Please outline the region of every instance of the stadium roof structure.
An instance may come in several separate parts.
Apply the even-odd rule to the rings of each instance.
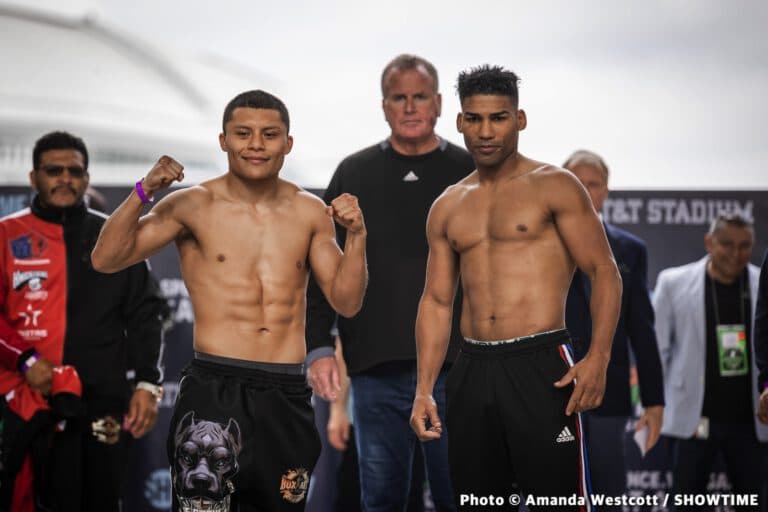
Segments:
[[[130,184],[147,171],[160,155],[168,154],[184,163],[187,183],[195,183],[220,173],[227,161],[218,144],[222,110],[227,101],[240,91],[259,88],[273,90],[279,84],[267,75],[218,58],[184,55],[172,49],[159,47],[137,40],[88,16],[68,16],[38,10],[0,5],[0,182],[7,184],[27,184],[34,141],[47,131],[66,130],[83,137],[89,149],[92,184]]]

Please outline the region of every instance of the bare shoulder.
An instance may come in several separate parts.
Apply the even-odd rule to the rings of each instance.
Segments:
[[[427,222],[427,229],[431,232],[443,233],[446,231],[448,219],[460,207],[461,201],[464,197],[479,185],[479,179],[475,171],[455,184],[448,186],[433,203],[430,209]]]
[[[281,204],[283,208],[287,208],[292,217],[303,222],[307,222],[314,226],[326,222],[329,218],[326,214],[326,205],[324,201],[316,195],[289,181],[280,180],[279,185],[279,195]]]
[[[544,164],[531,172],[530,182],[539,189],[548,202],[554,209],[569,208],[575,207],[579,209],[586,208],[591,205],[591,201],[586,190],[576,176],[568,170],[549,164]]]
[[[473,170],[473,171],[453,185],[449,186],[448,189],[455,188],[460,188],[463,186],[473,186],[479,184],[479,175],[477,170]]]
[[[174,190],[159,201],[152,211],[156,213],[172,213],[176,216],[183,216],[188,213],[198,211],[209,203],[213,201],[213,194],[211,190],[206,187],[206,182],[201,184]]]
[[[530,176],[531,181],[542,186],[550,188],[561,188],[565,190],[573,189],[580,190],[582,187],[577,177],[569,171],[560,167],[550,164],[541,164],[532,170]]]
[[[294,207],[299,209],[303,212],[312,213],[323,212],[326,206],[321,198],[297,185],[289,181],[281,180],[280,185],[280,198],[289,202]]]
[[[219,198],[229,198],[227,188],[226,175],[220,175],[202,182],[198,185],[189,188],[190,197],[202,202],[212,202]]]
[[[479,176],[476,170],[456,183],[447,187],[433,203],[432,210],[438,209],[443,210],[451,210],[465,195],[469,193],[479,185]]]

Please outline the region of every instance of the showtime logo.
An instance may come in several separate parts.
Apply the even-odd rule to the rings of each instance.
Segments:
[[[169,510],[172,504],[171,485],[171,478],[169,469],[157,469],[150,474],[145,482],[144,496],[152,507],[158,510]]]

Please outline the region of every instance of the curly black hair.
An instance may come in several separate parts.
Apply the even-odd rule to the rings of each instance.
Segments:
[[[500,66],[493,66],[487,64],[459,73],[456,87],[461,103],[465,98],[476,95],[492,95],[507,96],[511,98],[516,106],[518,103],[518,85],[520,78],[513,72],[505,69]]]

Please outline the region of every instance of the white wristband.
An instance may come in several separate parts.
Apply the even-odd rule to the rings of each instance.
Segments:
[[[153,384],[145,381],[141,381],[136,384],[136,390],[144,390],[149,392],[155,397],[158,402],[162,400],[163,394],[163,387],[160,385]]]

